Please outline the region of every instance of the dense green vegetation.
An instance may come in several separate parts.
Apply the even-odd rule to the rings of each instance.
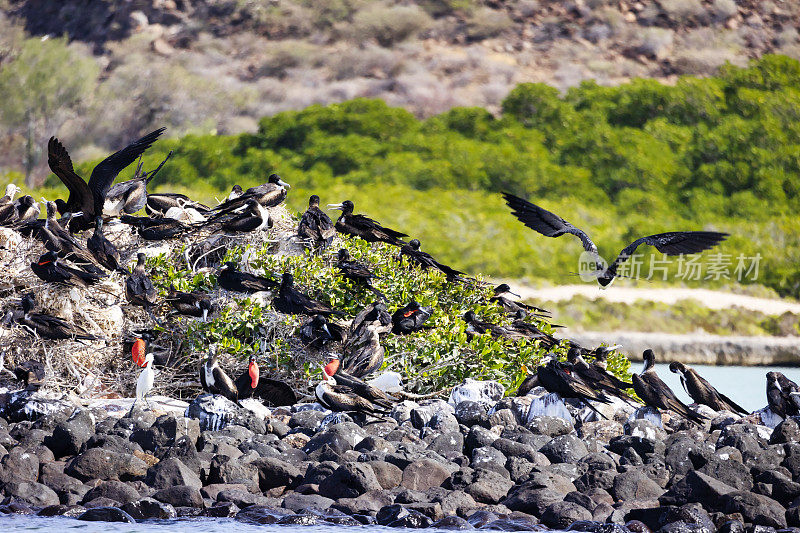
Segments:
[[[223,195],[234,182],[246,187],[263,182],[270,172],[276,172],[293,185],[288,201],[291,210],[303,210],[309,194],[318,193],[325,203],[353,199],[357,210],[421,239],[424,248],[455,268],[496,277],[523,277],[573,282],[580,245],[574,238],[549,239],[534,233],[512,218],[497,192],[505,190],[527,197],[588,231],[608,259],[639,235],[678,229],[721,230],[733,235],[718,249],[732,279],[739,255],[761,257],[757,279],[742,282],[763,284],[787,296],[800,294],[800,63],[784,56],[766,56],[747,68],[726,66],[712,79],[680,78],[673,87],[642,79],[614,88],[585,83],[561,97],[555,89],[539,84],[521,84],[506,97],[500,118],[478,108],[458,108],[423,121],[401,109],[388,107],[383,101],[359,99],[335,105],[311,107],[262,119],[257,133],[234,136],[192,136],[160,142],[148,153],[147,166],[153,166],[172,148],[176,154],[155,181],[158,189],[186,191],[200,199]],[[687,285],[730,285],[731,279],[706,279],[706,269],[699,280],[683,280]],[[53,175],[46,184],[65,194]],[[647,256],[640,277],[648,276]],[[670,279],[678,270],[673,261]]]
[[[396,249],[387,245],[372,246],[360,239],[344,237],[341,243],[358,260],[369,263],[380,278],[374,283],[387,297],[389,311],[393,312],[413,299],[435,310],[427,324],[432,329],[404,336],[390,335],[384,340],[386,368],[401,372],[411,391],[430,392],[457,384],[466,377],[497,380],[513,391],[525,377],[524,367],[534,367],[545,352],[538,341],[510,341],[479,334],[468,340],[463,314],[472,309],[482,318],[498,324],[509,324],[511,320],[500,307],[487,300],[492,294],[490,286],[478,283],[470,284],[448,283],[439,271],[422,271],[397,262]],[[226,305],[210,322],[183,319],[182,335],[189,354],[205,354],[210,344],[218,345],[220,352],[245,361],[251,353],[260,356],[260,364],[290,380],[298,387],[316,382],[321,362],[325,360],[328,349],[316,354],[291,335],[309,317],[279,315],[254,297],[241,297]],[[224,259],[241,262],[245,253],[249,264],[269,275],[292,272],[296,283],[306,291],[352,317],[374,300],[374,295],[344,279],[332,265],[334,254],[314,255],[307,252],[299,255],[275,254],[271,244],[244,248],[240,246],[230,247]],[[213,273],[205,271],[191,273],[180,245],[170,252],[148,260],[148,268],[159,290],[165,295],[170,285],[182,290],[211,290],[216,284]],[[630,363],[623,355],[615,353],[610,360],[611,369],[621,377],[628,378]],[[553,333],[548,322],[536,319],[529,319],[543,331]],[[567,350],[563,343],[556,351],[563,358]]]

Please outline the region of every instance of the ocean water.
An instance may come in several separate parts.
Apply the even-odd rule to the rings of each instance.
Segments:
[[[136,524],[80,521],[74,518],[25,516],[19,515],[0,516],[0,532],[4,533],[30,531],[69,533],[194,533],[245,533],[308,533],[312,532],[331,533],[342,533],[348,529],[362,533],[409,533],[417,530],[379,526],[343,526],[318,524],[311,526],[283,525],[272,524],[268,525],[256,525],[248,524],[229,518],[192,518],[188,519],[143,521]],[[431,527],[427,531],[434,531]]]
[[[800,368],[794,367],[773,367],[761,366],[757,367],[727,366],[689,365],[693,368],[719,391],[748,411],[753,411],[766,407],[766,373],[770,371],[780,371],[790,379],[800,384]],[[683,388],[678,374],[670,372],[667,364],[656,364],[656,370],[660,378],[674,391],[678,398],[687,403],[692,403],[691,399]],[[641,363],[633,363],[631,370],[636,373],[641,372]]]

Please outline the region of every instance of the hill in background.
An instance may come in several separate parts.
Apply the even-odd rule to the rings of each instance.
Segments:
[[[153,127],[168,125],[171,134],[255,131],[258,119],[276,112],[361,97],[378,98],[425,118],[457,106],[482,106],[495,114],[510,89],[522,82],[544,82],[563,90],[589,78],[611,86],[636,77],[651,77],[671,82],[680,74],[710,75],[727,60],[739,66],[767,52],[800,57],[797,28],[800,17],[799,1],[667,0],[644,2],[593,0],[563,1],[523,0],[503,2],[470,0],[369,1],[365,0],[195,0],[80,1],[76,0],[0,0],[0,68],[8,73],[1,92],[10,96],[0,117],[0,169],[26,169],[41,180],[46,173],[39,147],[55,132],[72,146],[83,148],[78,158],[95,156]]]

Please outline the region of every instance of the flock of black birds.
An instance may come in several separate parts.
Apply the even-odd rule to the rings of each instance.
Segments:
[[[19,188],[9,185],[0,201],[0,224],[41,242],[46,251],[30,268],[42,281],[86,288],[116,272],[125,274],[125,294],[128,304],[141,307],[156,321],[152,311],[161,302],[147,271],[144,253],[138,253],[135,267],[129,272],[119,251],[103,234],[104,225],[114,221],[131,226],[144,240],[160,240],[186,236],[201,230],[238,234],[260,231],[273,227],[269,210],[285,200],[289,186],[273,173],[263,185],[244,190],[237,185],[218,206],[209,207],[180,194],[147,192],[147,185],[171,156],[150,172],[142,172],[141,156],[164,131],[163,127],[146,135],[103,160],[93,170],[88,182],[75,173],[68,151],[53,137],[48,144],[48,165],[69,191],[68,199],[46,202],[46,217],[39,220],[40,206],[30,195],[13,200]],[[380,341],[388,334],[401,335],[423,330],[434,311],[412,301],[389,314],[385,295],[372,284],[377,277],[369,264],[351,259],[348,249],[339,249],[335,265],[342,276],[377,297],[345,326],[332,319],[346,314],[314,298],[295,285],[292,273],[282,273],[280,280],[239,271],[235,263],[226,263],[217,270],[217,284],[224,290],[245,293],[272,291],[272,308],[285,314],[304,314],[310,318],[298,328],[297,335],[309,348],[322,349],[330,342],[340,343],[342,355],[331,359],[323,368],[323,379],[314,391],[319,402],[332,409],[384,415],[396,400],[378,386],[365,380],[383,365],[384,351]],[[567,362],[559,362],[552,352],[519,389],[520,396],[538,385],[565,398],[577,398],[596,411],[591,402],[609,403],[613,396],[633,405],[638,403],[627,391],[632,388],[646,406],[673,411],[693,422],[702,423],[705,417],[682,403],[655,372],[653,351],[644,351],[645,369],[628,384],[607,371],[605,360],[611,350],[604,346],[591,351],[570,342]],[[464,273],[443,264],[422,250],[418,239],[402,240],[408,236],[354,211],[353,201],[327,205],[342,212],[335,222],[320,208],[320,197],[312,195],[297,227],[297,237],[317,254],[332,245],[336,232],[399,247],[398,259],[423,270],[439,269],[449,282],[474,283]],[[550,238],[573,233],[595,260],[594,275],[603,288],[615,279],[618,267],[643,243],[669,255],[701,252],[723,241],[728,234],[706,231],[670,232],[641,237],[626,247],[610,265],[605,265],[589,235],[552,213],[510,193],[503,193],[512,213],[528,227]],[[296,393],[285,383],[261,376],[255,358],[251,357],[245,372],[235,380],[225,374],[212,347],[199,372],[203,389],[235,401],[254,396],[275,406],[296,402]],[[547,311],[510,298],[511,288],[504,284],[497,286],[490,300],[515,319],[507,327],[481,320],[473,310],[464,314],[468,336],[487,334],[497,338],[534,340],[551,350],[563,342],[524,318],[550,316]],[[96,340],[96,336],[60,318],[35,312],[37,301],[31,292],[22,297],[18,307],[6,310],[0,322],[3,327],[19,326],[42,339]],[[743,414],[747,412],[718,391],[691,368],[675,362],[669,368],[679,374],[688,394],[698,403]],[[179,314],[206,320],[218,310],[206,292],[181,292],[172,287],[164,300]],[[781,416],[799,413],[794,396],[800,389],[781,373],[768,373],[767,394],[770,409]],[[145,368],[137,384],[137,399],[146,399],[155,377],[146,339],[136,339],[131,352],[136,363]],[[35,363],[25,362],[16,369],[27,384],[38,383]],[[119,173],[139,158],[134,178],[112,185]],[[92,228],[92,235],[82,242],[76,235]],[[148,216],[134,215],[143,208]]]

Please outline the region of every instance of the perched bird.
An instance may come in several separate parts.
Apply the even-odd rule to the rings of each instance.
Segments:
[[[113,217],[119,216],[123,213],[130,214],[136,213],[146,206],[148,197],[147,186],[156,175],[174,152],[170,151],[166,158],[163,160],[155,170],[149,173],[141,171],[141,155],[140,162],[132,179],[118,183],[110,188],[106,193],[103,208],[103,215]]]
[[[772,412],[783,418],[800,415],[800,409],[797,403],[793,398],[800,390],[797,384],[780,372],[773,371],[766,374],[767,381],[766,390],[768,406]]]
[[[415,300],[413,300],[405,306],[397,310],[391,317],[392,323],[392,333],[397,334],[407,334],[428,328],[423,324],[433,315],[433,309],[429,307],[423,307]]]
[[[322,380],[315,388],[315,395],[318,402],[333,411],[358,412],[374,415],[381,415],[386,413],[386,410],[354,392],[350,387],[343,385],[339,385],[337,381],[334,377],[335,371],[332,366],[333,362],[323,367]]]
[[[439,262],[426,252],[421,251],[421,242],[417,239],[411,239],[408,243],[401,246],[399,254],[399,259],[407,258],[411,264],[415,265],[424,270],[431,268],[438,270],[445,274],[447,279],[453,281],[462,281],[464,273]]]
[[[568,351],[567,360],[572,366],[573,375],[574,374],[591,387],[605,394],[616,396],[630,403],[635,403],[634,399],[623,391],[632,388],[632,384],[623,381],[609,373],[595,366],[588,364],[583,358],[579,349],[571,347]]]
[[[95,218],[102,215],[107,196],[114,180],[121,171],[135,161],[146,149],[150,147],[166,129],[161,128],[144,136],[106,158],[93,169],[88,183],[75,173],[69,154],[57,138],[51,137],[48,146],[48,164],[53,172],[64,184],[70,193],[66,202],[60,199],[55,202],[61,214],[72,213],[79,216],[73,228],[78,229],[86,229]]]
[[[596,246],[585,232],[556,215],[523,199],[508,193],[502,193],[513,215],[530,228],[548,237],[558,237],[567,233],[577,236],[581,241],[585,251],[591,255],[595,264],[595,271],[591,274],[596,277],[602,288],[610,285],[616,276],[618,267],[630,257],[641,244],[651,245],[666,255],[692,254],[711,248],[726,238],[729,234],[709,231],[687,231],[662,233],[639,238],[623,249],[610,266],[606,266],[599,254]]]
[[[237,390],[238,399],[251,398],[256,398],[266,403],[271,406],[277,406],[294,405],[297,400],[296,395],[291,387],[283,381],[261,377],[259,368],[254,355],[250,355],[248,366],[244,373],[234,382]]]
[[[102,217],[96,217],[95,222],[94,234],[88,239],[86,245],[88,250],[97,261],[101,265],[111,271],[117,271],[127,274],[129,273],[127,269],[123,267],[119,251],[103,234],[103,221]]]
[[[27,331],[44,339],[53,340],[73,339],[78,340],[97,340],[96,336],[88,334],[82,327],[69,323],[63,319],[45,314],[32,312],[37,303],[32,293],[27,293],[22,299],[21,306],[23,311],[8,311],[3,321],[3,325],[10,326],[16,323]]]
[[[145,254],[141,252],[137,254],[137,263],[132,272],[126,281],[125,288],[126,297],[131,304],[143,307],[147,310],[156,305],[157,301],[157,292],[145,270],[145,262],[146,258]]]
[[[493,289],[494,295],[488,301],[495,303],[504,309],[509,315],[517,315],[521,310],[525,315],[532,314],[535,316],[550,317],[550,312],[546,310],[517,301],[509,299],[507,295],[512,295],[519,298],[520,295],[512,292],[508,284],[502,283]]]
[[[516,312],[515,319],[511,325],[504,329],[519,334],[528,339],[541,341],[541,345],[549,349],[555,347],[559,342],[556,338],[549,334],[542,331],[534,324],[523,320],[528,316],[522,308]]]
[[[343,234],[359,237],[368,242],[384,242],[401,247],[406,242],[401,239],[408,235],[385,227],[374,220],[360,214],[353,214],[354,206],[353,201],[347,200],[339,204],[327,204],[329,209],[341,210],[342,212],[335,224],[335,229],[339,232]]]
[[[643,352],[644,366],[642,374],[633,374],[632,379],[633,388],[637,395],[647,405],[659,409],[670,410],[697,424],[702,425],[706,417],[693,411],[677,398],[674,393],[658,376],[655,371],[655,354],[650,348]]]
[[[286,198],[287,193],[286,189],[290,188],[290,185],[282,180],[277,174],[271,174],[268,178],[267,183],[247,189],[244,193],[234,199],[226,200],[212,209],[221,215],[238,209],[244,207],[248,200],[254,200],[261,206],[265,208],[277,206]]]
[[[77,286],[85,288],[89,285],[95,284],[103,277],[91,272],[87,272],[78,268],[73,268],[62,264],[56,253],[51,250],[40,256],[37,262],[31,263],[31,269],[37,277],[47,282],[60,283]]]
[[[229,194],[224,201],[219,203],[228,202],[235,199],[239,198],[243,194],[243,190],[241,186],[237,184],[234,184]]]
[[[474,311],[470,310],[465,313],[462,318],[467,325],[466,330],[467,336],[470,341],[475,334],[481,335],[488,333],[495,338],[501,338],[509,340],[519,340],[527,337],[526,333],[518,331],[478,319]]]
[[[179,314],[200,318],[206,323],[207,317],[216,310],[216,306],[212,303],[209,297],[206,293],[200,291],[186,292],[176,290],[174,287],[170,287],[166,300]]]
[[[672,362],[669,366],[670,371],[679,375],[683,386],[687,393],[696,403],[706,405],[717,411],[725,410],[744,415],[750,414],[729,398],[719,392],[694,369],[686,366],[679,362]]]
[[[23,383],[26,390],[38,390],[44,382],[45,376],[45,367],[41,362],[33,360],[28,360],[20,363],[13,369],[13,373],[17,380]]]
[[[280,284],[273,280],[263,277],[239,271],[234,262],[227,262],[217,271],[217,282],[220,287],[226,290],[238,292],[251,293],[273,290],[279,288]]]
[[[558,394],[563,398],[575,398],[580,400],[591,409],[604,418],[607,418],[595,408],[590,402],[590,400],[605,403],[611,402],[607,397],[597,392],[582,380],[572,374],[572,370],[558,362],[553,356],[545,365],[538,367],[537,372],[538,383],[547,390]]]
[[[272,301],[272,305],[276,310],[286,314],[305,314],[310,315],[317,314],[330,315],[334,314],[339,315],[344,315],[345,313],[334,309],[327,305],[308,296],[294,287],[294,280],[293,275],[287,272],[283,274],[278,294]]]
[[[346,338],[343,344],[343,355],[341,361],[341,370],[349,375],[362,378],[378,370],[383,364],[385,350],[380,340],[392,330],[392,321],[385,304],[379,301],[366,306],[353,320],[347,332]]]
[[[328,247],[332,242],[336,232],[334,224],[327,214],[319,208],[320,197],[316,195],[312,195],[309,199],[308,207],[302,216],[298,226],[297,234],[302,239],[314,250],[322,250]]]
[[[119,218],[121,222],[137,228],[139,236],[146,240],[153,241],[158,241],[181,236],[187,234],[190,228],[178,220],[170,218],[161,218],[139,217],[128,215],[123,215]]]
[[[238,392],[234,383],[231,379],[219,366],[216,353],[216,349],[212,346],[205,362],[201,368],[200,373],[200,381],[203,389],[213,394],[218,394],[223,396],[234,402],[238,402]]]
[[[14,201],[14,197],[16,193],[20,192],[20,188],[15,185],[16,184],[9,183],[6,187],[4,196],[0,200],[0,225],[7,225],[17,221],[17,212]]]
[[[145,207],[145,211],[149,217],[160,218],[164,217],[171,208],[194,209],[200,213],[205,215],[212,209],[207,206],[192,200],[185,195],[177,193],[160,193],[148,193]]]
[[[334,323],[330,323],[324,315],[317,314],[300,326],[298,330],[298,336],[305,346],[315,349],[320,349],[330,342],[342,342],[345,337],[345,333],[342,327]]]
[[[135,406],[138,401],[143,400],[146,404],[148,408],[151,408],[147,396],[153,388],[155,375],[155,369],[153,368],[154,360],[154,356],[152,353],[148,353],[145,357],[144,362],[144,369],[140,374],[137,380],[136,391],[136,397],[131,409]]]
[[[17,215],[16,217],[18,222],[22,223],[35,221],[40,216],[40,206],[30,195],[26,195],[19,198],[14,204],[17,211]]]
[[[237,233],[259,231],[271,228],[273,224],[267,209],[260,204],[254,199],[250,198],[244,204],[245,209],[240,212],[233,212],[224,214],[210,220],[205,225],[217,224],[224,232]]]
[[[337,256],[337,261],[335,264],[342,276],[357,284],[366,288],[372,292],[379,298],[385,300],[385,295],[373,286],[371,282],[372,279],[378,279],[378,277],[372,272],[367,264],[351,259],[350,255],[347,249],[340,249]]]
[[[382,408],[390,408],[398,401],[389,396],[381,389],[351,374],[347,373],[339,359],[332,357],[326,367],[328,373],[332,373],[338,385],[342,385],[350,388],[353,393],[365,399]]]

